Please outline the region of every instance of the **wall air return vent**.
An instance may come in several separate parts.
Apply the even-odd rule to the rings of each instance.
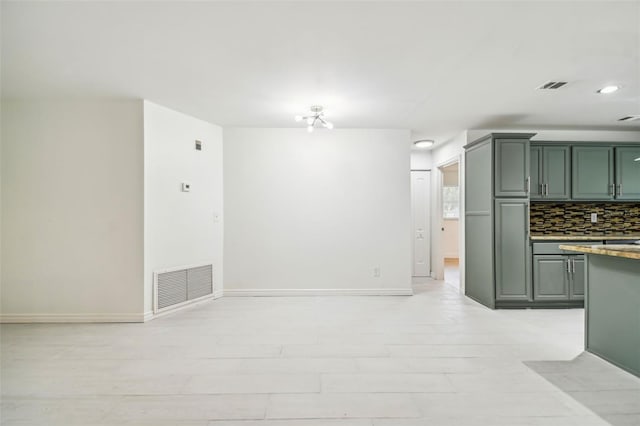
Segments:
[[[629,115],[631,116],[626,116],[619,119],[617,120],[623,122],[624,122],[640,120],[640,115]]]
[[[543,90],[553,90],[558,89],[566,85],[569,82],[557,81],[550,81],[538,87],[538,89]]]
[[[211,264],[198,266],[179,268],[154,272],[154,313],[159,313],[169,310],[178,308],[205,298],[213,297],[213,272]]]

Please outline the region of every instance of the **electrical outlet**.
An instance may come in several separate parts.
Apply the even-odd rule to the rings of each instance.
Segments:
[[[597,223],[597,213],[591,213],[591,223]]]
[[[380,277],[380,267],[374,267],[373,270],[373,276],[376,277]]]

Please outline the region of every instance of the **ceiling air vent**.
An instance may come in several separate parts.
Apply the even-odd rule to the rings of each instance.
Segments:
[[[560,88],[567,84],[567,82],[559,81],[550,81],[538,87],[538,89],[545,90],[559,89]]]
[[[640,115],[629,115],[631,116],[626,116],[619,119],[617,120],[622,122],[631,121],[640,120]]]

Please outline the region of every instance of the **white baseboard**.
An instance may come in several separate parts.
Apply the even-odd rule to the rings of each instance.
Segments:
[[[386,288],[372,288],[368,289],[224,289],[224,297],[258,297],[262,296],[266,297],[299,296],[410,296],[414,294],[411,288],[404,289]]]
[[[116,323],[120,322],[125,323],[131,323],[144,322],[147,314],[139,313],[141,314],[130,313],[128,314],[0,314],[0,323]]]

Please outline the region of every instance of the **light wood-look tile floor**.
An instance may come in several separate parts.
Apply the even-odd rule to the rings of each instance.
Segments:
[[[305,297],[223,298],[143,324],[100,324],[2,325],[1,341],[2,426],[32,425],[287,426],[346,426],[499,425],[579,426],[640,424],[640,380],[589,354],[583,354],[583,310],[489,310],[459,295],[451,285],[429,281],[415,286],[415,297]]]

